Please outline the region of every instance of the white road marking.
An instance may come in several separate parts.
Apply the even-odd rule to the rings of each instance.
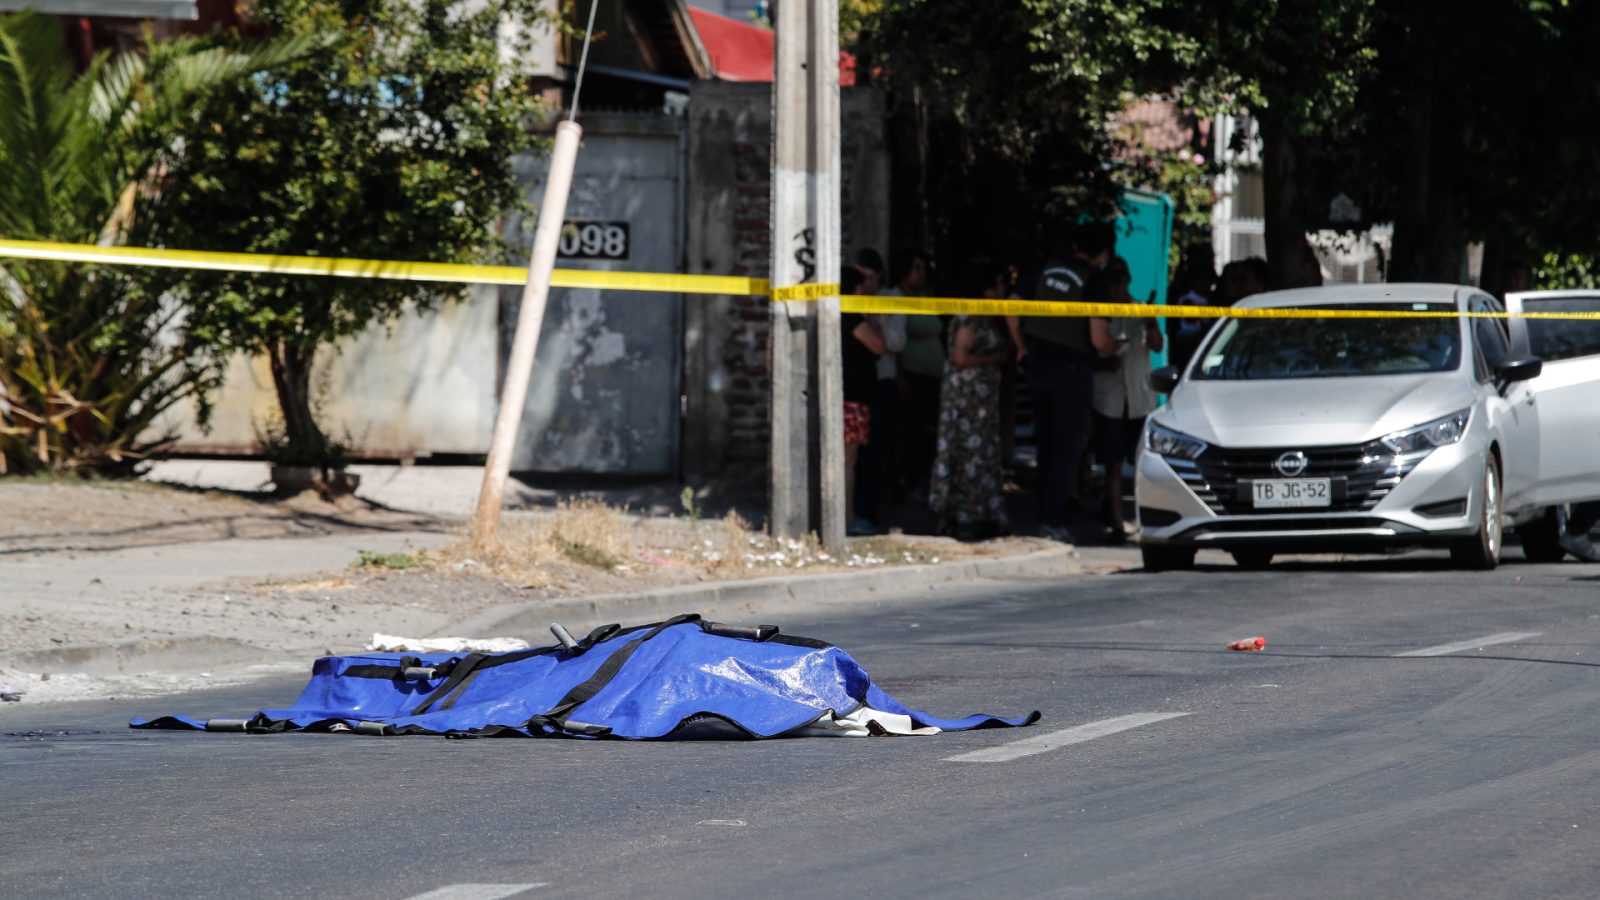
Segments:
[[[967,762],[1003,762],[1095,739],[1156,722],[1188,715],[1188,713],[1137,713],[1088,723],[1070,728],[993,747],[949,757],[944,761]]]
[[[1394,654],[1395,657],[1426,657],[1441,656],[1469,650],[1477,649],[1487,646],[1515,642],[1539,636],[1543,633],[1511,632],[1503,632],[1469,640],[1423,648]]]
[[[546,886],[546,883],[508,884],[462,883],[446,886],[411,897],[409,900],[501,900],[532,889]]]

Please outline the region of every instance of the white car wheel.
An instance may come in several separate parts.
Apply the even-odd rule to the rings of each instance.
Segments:
[[[1488,570],[1496,567],[1500,559],[1504,530],[1502,502],[1502,486],[1498,461],[1491,453],[1486,457],[1480,507],[1479,524],[1476,534],[1461,539],[1451,546],[1452,559],[1458,565],[1471,569]]]

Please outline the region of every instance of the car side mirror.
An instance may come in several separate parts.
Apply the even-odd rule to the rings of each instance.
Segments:
[[[1149,376],[1149,383],[1152,389],[1159,393],[1170,394],[1175,390],[1181,379],[1181,374],[1178,369],[1172,366],[1164,366],[1151,372]]]
[[[1542,359],[1535,357],[1525,357],[1507,361],[1498,367],[1497,374],[1502,383],[1507,384],[1529,380],[1538,377],[1542,371]]]

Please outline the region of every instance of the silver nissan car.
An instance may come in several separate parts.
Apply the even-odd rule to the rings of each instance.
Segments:
[[[1142,554],[1146,570],[1188,568],[1202,546],[1227,549],[1242,567],[1266,567],[1275,554],[1430,544],[1448,547],[1457,565],[1482,569],[1497,565],[1508,527],[1547,522],[1551,503],[1600,498],[1600,404],[1542,418],[1535,385],[1544,363],[1531,353],[1524,321],[1463,316],[1466,312],[1502,312],[1499,301],[1474,287],[1423,284],[1335,286],[1259,294],[1241,302],[1240,307],[1445,312],[1440,318],[1240,318],[1219,320],[1183,372],[1168,368],[1152,373],[1152,382],[1170,401],[1149,417],[1137,466],[1136,492]],[[1574,398],[1600,384],[1600,356],[1561,381],[1562,396]],[[1547,321],[1539,327],[1547,334],[1565,325]],[[1559,475],[1567,486],[1568,497],[1550,481]],[[1572,415],[1589,416],[1588,424],[1572,422]]]

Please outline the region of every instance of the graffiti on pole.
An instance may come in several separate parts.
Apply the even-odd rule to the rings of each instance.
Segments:
[[[816,274],[815,229],[807,228],[795,236],[795,240],[799,241],[800,245],[794,254],[794,259],[801,269],[802,274],[797,283],[804,283],[812,281]]]

